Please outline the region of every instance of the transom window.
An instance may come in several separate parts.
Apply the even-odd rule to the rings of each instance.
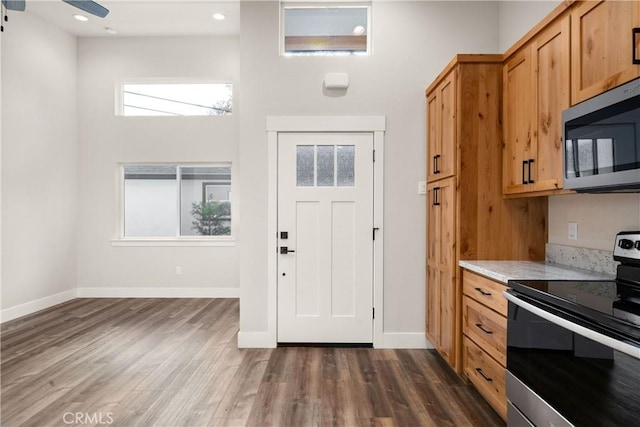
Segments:
[[[124,238],[171,238],[187,236],[231,236],[231,168],[230,164],[216,165],[197,165],[126,164],[122,166],[124,193]]]
[[[282,53],[286,55],[333,55],[370,54],[370,4],[358,4],[338,3],[317,5],[282,3]]]
[[[232,114],[232,84],[228,83],[164,83],[160,84],[152,83],[124,83],[122,87],[121,102],[121,113],[125,116],[203,116],[226,115]]]

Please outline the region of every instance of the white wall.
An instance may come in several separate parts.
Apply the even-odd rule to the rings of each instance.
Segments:
[[[499,52],[504,52],[523,36],[534,26],[550,13],[550,12],[562,2],[558,0],[525,0],[507,1],[503,0],[499,2]]]
[[[240,138],[241,245],[240,256],[241,311],[240,328],[243,334],[267,330],[267,226],[266,217],[255,213],[267,211],[267,153],[265,119],[267,115],[385,115],[387,119],[385,163],[385,247],[384,332],[405,332],[423,336],[425,313],[425,197],[417,194],[417,182],[425,179],[425,107],[424,90],[457,52],[496,52],[498,47],[498,5],[493,2],[373,2],[373,55],[369,57],[278,57],[279,2],[242,2],[241,6],[241,97]],[[322,94],[323,75],[328,72],[348,72],[351,85],[344,97],[330,97]]]
[[[110,240],[116,237],[118,216],[116,171],[118,162],[232,162],[234,179],[238,170],[238,107],[239,53],[237,37],[180,37],[174,38],[94,38],[80,39],[78,56],[79,120],[79,271],[78,286],[81,295],[106,294],[118,292],[116,288],[178,288],[237,289],[238,285],[238,247],[113,247]],[[126,79],[140,78],[212,80],[232,81],[235,85],[234,115],[228,116],[174,117],[123,117],[114,115],[114,97],[116,84]],[[176,266],[182,267],[182,275],[176,275]]]
[[[63,32],[28,13],[14,13],[5,28],[2,38],[2,168],[2,308],[6,318],[20,312],[18,307],[64,293],[68,297],[75,292],[77,277],[77,247],[76,242],[77,196],[76,58],[77,46],[75,37]]]

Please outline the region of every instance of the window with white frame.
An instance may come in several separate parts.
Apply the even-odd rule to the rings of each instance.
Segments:
[[[371,53],[371,40],[370,33],[371,21],[370,17],[371,3],[363,3],[329,2],[323,3],[305,3],[281,2],[281,52],[285,55],[365,55]]]
[[[228,83],[123,83],[120,97],[121,103],[120,110],[122,115],[127,116],[207,116],[228,115],[232,114],[233,93],[232,84]]]
[[[160,238],[195,237],[230,236],[232,219],[231,206],[231,164],[189,165],[164,164],[122,164],[123,190],[123,238]]]

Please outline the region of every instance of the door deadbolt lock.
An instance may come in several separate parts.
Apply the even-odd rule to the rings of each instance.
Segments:
[[[284,231],[280,232],[280,239],[288,239],[288,232]]]
[[[287,246],[281,246],[280,249],[280,254],[286,254],[295,252],[295,250],[289,250]]]

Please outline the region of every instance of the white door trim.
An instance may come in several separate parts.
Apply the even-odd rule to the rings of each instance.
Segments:
[[[268,340],[272,348],[277,345],[277,247],[278,175],[278,133],[291,132],[371,132],[374,136],[375,161],[374,166],[374,227],[378,228],[374,244],[373,277],[375,317],[373,324],[373,346],[380,349],[383,345],[383,295],[384,286],[383,282],[384,238],[383,216],[384,198],[384,133],[386,129],[386,118],[382,116],[268,116],[266,125],[267,129],[268,159],[268,202],[267,206],[268,234],[268,287],[267,291],[268,317]]]

